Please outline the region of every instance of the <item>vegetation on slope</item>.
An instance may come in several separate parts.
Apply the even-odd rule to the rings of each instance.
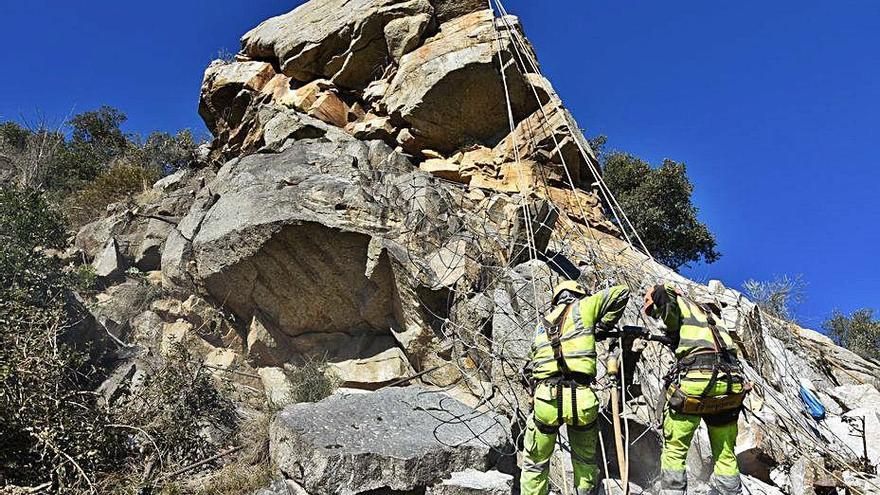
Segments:
[[[599,156],[602,167],[603,179],[615,196],[648,249],[658,261],[676,270],[693,262],[711,263],[718,260],[721,255],[717,249],[715,237],[706,224],[698,220],[698,210],[692,201],[693,185],[688,177],[685,164],[668,159],[656,168],[632,154],[620,151],[604,152],[606,136],[600,136],[590,141]]]

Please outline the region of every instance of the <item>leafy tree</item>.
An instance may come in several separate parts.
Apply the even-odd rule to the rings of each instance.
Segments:
[[[118,109],[105,105],[96,110],[88,111],[73,116],[69,123],[72,129],[72,137],[73,141],[93,144],[102,149],[111,152],[125,149],[128,140],[120,128],[127,119],[126,115]]]
[[[192,162],[198,144],[189,129],[173,134],[153,131],[146,139],[124,133],[120,127],[126,120],[125,113],[108,106],[103,106],[98,109],[77,114],[56,129],[41,121],[33,129],[11,121],[0,123],[0,181],[25,187],[43,189],[49,193],[54,203],[63,204],[71,227],[77,228],[99,217],[110,203],[121,201],[148,188],[159,178]],[[63,132],[65,124],[69,132],[69,137]]]
[[[103,106],[96,110],[84,112],[73,116],[68,123],[71,129],[71,138],[55,162],[52,176],[54,188],[69,191],[76,189],[99,175],[102,170],[110,166],[113,159],[124,155],[131,145],[129,138],[121,131],[121,126],[127,119],[126,115],[117,109],[107,106]]]
[[[600,161],[604,161],[605,154],[606,152],[605,148],[608,140],[607,136],[603,135],[599,135],[594,137],[588,138],[588,142],[591,148],[597,157]]]
[[[169,173],[184,167],[193,160],[197,144],[195,138],[189,130],[182,130],[175,135],[157,131],[150,134],[142,144],[136,146],[130,153],[130,160],[148,168],[154,168]]]
[[[600,136],[600,141],[593,140],[603,162],[603,179],[614,194],[647,247],[658,260],[674,269],[695,261],[710,263],[718,260],[721,255],[716,249],[716,240],[706,225],[697,218],[698,209],[692,203],[693,186],[687,175],[685,164],[666,159],[659,168],[653,168],[646,162],[628,153],[616,152],[604,154],[604,137]]]
[[[837,344],[848,349],[865,358],[880,359],[880,320],[874,318],[874,309],[864,308],[854,311],[849,317],[836,309],[830,318],[823,323],[822,327]]]

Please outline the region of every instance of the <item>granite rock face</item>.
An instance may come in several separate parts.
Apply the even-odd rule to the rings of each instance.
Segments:
[[[499,454],[512,452],[508,434],[509,424],[502,416],[475,411],[443,393],[414,387],[386,389],[369,394],[335,395],[315,404],[296,404],[286,408],[275,417],[270,430],[271,456],[281,472],[300,485],[311,495],[360,493],[376,489],[409,490],[435,484],[454,473],[469,468],[487,470],[509,461]]]
[[[385,93],[382,103],[389,113],[402,119],[410,125],[413,138],[422,147],[448,153],[475,143],[493,144],[508,133],[505,89],[497,71],[499,64],[505,64],[509,95],[515,119],[522,119],[537,108],[538,102],[530,92],[528,82],[512,60],[512,42],[508,36],[499,41],[494,17],[490,11],[482,10],[449,21],[440,26],[440,31],[418,48],[402,57],[397,72]],[[499,43],[504,44],[499,52]]]
[[[274,61],[284,74],[301,82],[324,77],[344,87],[361,87],[366,85],[389,56],[399,55],[416,44],[424,31],[433,20],[433,6],[426,0],[413,0],[402,2],[391,0],[321,0],[308,3],[288,13],[265,21],[242,37],[243,53],[253,59]]]

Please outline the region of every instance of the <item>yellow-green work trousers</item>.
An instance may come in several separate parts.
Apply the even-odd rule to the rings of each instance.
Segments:
[[[700,425],[701,420],[706,420],[714,465],[714,471],[710,485],[710,495],[738,495],[742,492],[737,460],[734,452],[738,430],[736,413],[724,413],[720,415],[704,417],[679,413],[670,410],[666,412],[663,426],[665,442],[661,458],[661,495],[685,495],[687,490],[686,457],[694,435]],[[732,417],[732,421],[722,422]]]
[[[543,383],[536,387],[533,413],[527,422],[524,442],[523,463],[520,481],[521,495],[546,495],[549,490],[549,466],[556,442],[558,431],[562,424],[566,424],[570,446],[576,495],[588,495],[594,493],[598,480],[598,467],[596,463],[596,452],[598,441],[597,421],[598,409],[598,400],[593,391],[587,386],[554,385]],[[557,403],[557,387],[562,387],[562,420],[560,423]]]

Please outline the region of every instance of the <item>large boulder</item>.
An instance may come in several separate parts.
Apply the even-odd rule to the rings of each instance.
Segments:
[[[412,387],[402,388],[388,388],[372,393],[347,395],[337,394],[317,403],[303,403],[290,406],[277,414],[270,428],[270,449],[272,460],[286,477],[293,479],[311,495],[352,494],[380,489],[405,491],[437,484],[454,473],[471,467],[483,471],[495,468],[508,472],[511,458],[502,455],[514,453],[509,441],[508,422],[498,414],[475,411],[441,392]]]
[[[241,40],[243,54],[253,59],[275,61],[284,74],[302,82],[323,78],[331,79],[336,84],[352,88],[363,88],[381,71],[390,55],[399,56],[416,45],[432,21],[433,8],[429,0],[312,0],[285,14],[268,19],[244,35]]]
[[[264,62],[231,62],[215,61],[206,69],[203,80],[199,105],[199,114],[214,135],[228,137],[224,133],[236,128],[241,121],[253,98],[275,75],[272,65]]]
[[[515,120],[520,120],[538,108],[538,102],[533,96],[527,79],[511,60],[514,56],[511,37],[502,30],[499,41],[493,13],[489,10],[482,10],[450,20],[440,26],[440,32],[428,40],[420,47],[402,57],[397,72],[386,91],[382,103],[390,114],[402,120],[412,127],[406,146],[417,150],[427,148],[449,153],[469,144],[480,143],[493,145],[510,131],[504,85],[499,75],[499,64],[503,64]]]
[[[331,349],[350,349],[356,345],[370,346],[369,335],[386,335],[395,324],[393,310],[394,284],[388,259],[383,257],[369,275],[365,273],[371,231],[380,231],[381,227],[369,221],[373,215],[360,219],[356,218],[358,208],[372,208],[359,197],[357,168],[369,168],[379,156],[371,157],[369,145],[352,140],[335,142],[303,141],[277,155],[254,155],[226,164],[212,187],[220,197],[206,213],[192,245],[199,277],[209,292],[247,322],[257,315],[269,334],[289,336],[296,342],[278,346],[300,355]],[[387,158],[391,151],[386,149],[381,158]],[[283,361],[293,356],[279,356]]]
[[[226,163],[208,189],[212,191],[211,200],[198,201],[166,243],[161,266],[167,279],[184,283],[189,277],[245,322],[259,318],[261,334],[248,339],[248,345],[271,359],[258,362],[262,366],[273,366],[311,354],[327,354],[333,361],[372,356],[395,345],[388,337],[394,336],[412,360],[411,351],[433,339],[432,317],[419,300],[441,283],[429,266],[412,265],[413,258],[431,259],[430,250],[439,250],[453,230],[442,190],[428,175],[414,171],[409,161],[383,143],[359,141],[339,131],[320,138],[291,141],[280,153],[252,155]],[[424,256],[415,246],[402,247],[397,240],[403,235],[437,236],[438,244],[426,243]],[[377,350],[377,339],[389,343]]]

